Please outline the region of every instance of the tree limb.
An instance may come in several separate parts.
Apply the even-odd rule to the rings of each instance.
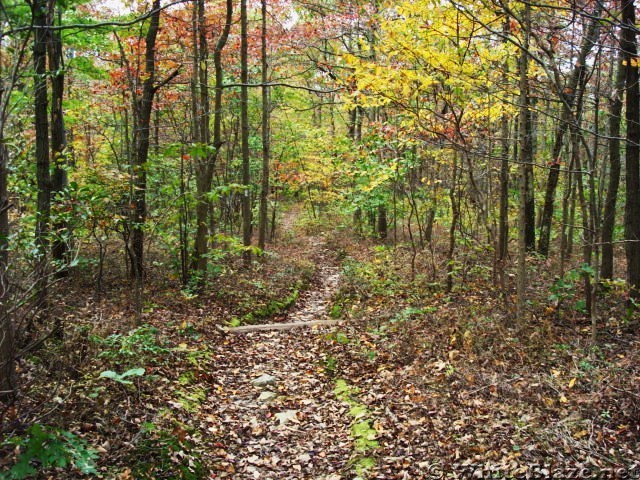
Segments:
[[[266,86],[269,87],[280,86],[294,89],[298,89],[303,90],[314,93],[325,94],[338,92],[343,90],[340,88],[332,89],[328,90],[318,89],[312,87],[308,87],[300,85],[294,85],[286,83],[280,82],[270,82],[268,83],[253,83],[251,84],[235,83],[223,85],[222,88],[242,87],[257,88]]]

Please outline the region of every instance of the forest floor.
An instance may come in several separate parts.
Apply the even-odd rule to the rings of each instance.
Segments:
[[[412,271],[409,251],[387,247],[336,229],[336,219],[311,220],[295,210],[285,218],[281,236],[272,249],[247,272],[233,259],[216,280],[212,294],[176,293],[176,279],[159,280],[149,283],[141,325],[136,326],[127,288],[117,289],[117,271],[105,285],[110,294],[93,294],[86,275],[70,279],[58,295],[57,308],[69,327],[64,342],[49,341],[43,350],[21,360],[22,397],[3,413],[4,446],[0,456],[0,476],[29,452],[29,423],[42,424],[51,444],[64,430],[81,440],[60,450],[77,468],[40,468],[46,461],[36,455],[30,463],[40,478],[80,478],[79,457],[96,463],[91,477],[110,479],[357,479],[522,478],[639,478],[640,472],[640,345],[635,317],[625,312],[622,292],[612,289],[601,301],[600,342],[590,346],[588,323],[579,313],[569,291],[562,304],[531,300],[532,320],[525,326],[514,324],[511,297],[498,292],[475,252],[463,252],[453,291],[446,293],[437,274],[444,261],[437,248],[423,255]],[[340,323],[283,330],[232,333],[221,327],[243,324],[268,324],[333,319]],[[550,289],[544,263],[532,258],[533,289]]]

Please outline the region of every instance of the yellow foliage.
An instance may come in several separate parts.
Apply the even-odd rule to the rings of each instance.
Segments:
[[[461,135],[460,129],[470,129],[500,120],[506,115],[513,115],[515,110],[502,106],[508,103],[499,101],[505,94],[505,78],[503,67],[514,54],[514,48],[491,33],[484,25],[497,25],[501,20],[498,15],[476,0],[465,6],[474,16],[468,15],[448,3],[426,0],[396,2],[389,0],[383,4],[379,16],[378,40],[375,46],[375,56],[369,57],[345,55],[346,65],[352,69],[355,88],[346,100],[346,108],[352,108],[356,104],[367,107],[388,105],[401,109],[406,116],[402,121],[404,129],[429,130],[435,135]],[[447,117],[454,111],[456,119],[455,132],[446,123],[455,119]]]

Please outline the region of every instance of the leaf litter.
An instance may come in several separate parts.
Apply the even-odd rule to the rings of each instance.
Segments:
[[[406,284],[396,292],[372,292],[337,276],[337,269],[321,241],[312,248],[301,241],[299,256],[311,255],[320,268],[293,308],[268,319],[286,322],[326,317],[331,303],[352,292],[354,309],[343,308],[344,325],[224,336],[213,324],[230,315],[223,301],[213,307],[161,299],[145,319],[157,327],[162,344],[147,346],[147,352],[162,352],[156,357],[150,356],[140,371],[133,351],[127,362],[102,357],[89,363],[82,379],[58,379],[53,403],[61,417],[72,418],[67,427],[89,441],[100,455],[98,478],[160,478],[144,463],[159,462],[171,478],[308,479],[335,480],[357,478],[401,479],[460,478],[490,474],[516,479],[527,475],[536,464],[539,472],[569,472],[581,467],[595,474],[613,468],[632,469],[638,459],[640,378],[637,338],[627,334],[613,316],[603,328],[604,342],[599,355],[589,355],[580,343],[579,328],[548,328],[544,338],[537,329],[518,331],[507,324],[505,315],[497,312],[492,289],[470,284],[467,291],[446,296],[437,292],[417,297]],[[23,422],[28,408],[46,393],[33,390],[28,401],[10,414]],[[361,247],[352,258],[367,259]],[[36,375],[38,366],[22,365]],[[350,390],[337,394],[339,384]],[[122,314],[114,308],[112,319]],[[63,478],[75,478],[70,471]]]

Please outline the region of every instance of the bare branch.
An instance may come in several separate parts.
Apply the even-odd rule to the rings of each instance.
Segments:
[[[254,88],[279,86],[288,88],[304,90],[309,92],[321,94],[325,94],[338,92],[343,90],[343,88],[329,89],[325,90],[316,88],[299,85],[294,85],[286,83],[280,82],[271,82],[267,83],[255,83],[249,84],[235,83],[223,85],[222,88],[245,87]]]

